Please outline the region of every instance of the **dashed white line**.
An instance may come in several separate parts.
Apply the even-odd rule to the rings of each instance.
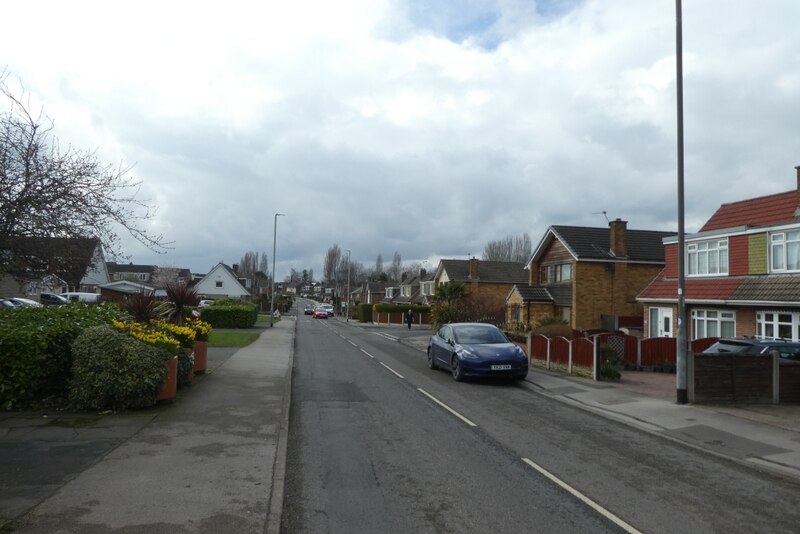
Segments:
[[[445,404],[432,395],[421,388],[417,388],[420,392],[435,402],[468,425],[472,427],[476,427],[478,425],[473,422]]]
[[[370,354],[370,353],[363,349],[360,349],[362,353],[363,353],[373,359],[374,359],[374,356]]]
[[[403,376],[396,371],[394,370],[390,367],[382,362],[379,361],[378,363],[394,374],[398,377],[402,379],[404,378]]]
[[[348,339],[347,341],[348,341],[352,346],[357,347],[359,346],[354,342],[353,341]]]
[[[638,530],[601,506],[583,494],[555,476],[528,458],[522,458],[523,461],[538,472],[558,485],[593,509],[608,519],[627,532],[633,534],[642,534]]]

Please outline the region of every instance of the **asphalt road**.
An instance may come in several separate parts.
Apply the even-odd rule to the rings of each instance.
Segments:
[[[422,352],[380,336],[382,330],[300,316],[296,341],[288,460],[282,532],[601,532],[606,531],[677,532],[796,532],[800,514],[800,486],[761,474],[699,451],[670,442],[541,396],[530,385],[500,381],[454,382],[447,372],[429,370]]]

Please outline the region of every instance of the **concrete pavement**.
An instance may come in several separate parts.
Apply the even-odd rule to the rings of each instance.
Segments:
[[[288,316],[271,328],[265,329],[254,343],[241,349],[199,377],[171,403],[150,410],[119,415],[93,416],[81,423],[64,426],[41,424],[42,414],[6,414],[0,422],[0,446],[4,459],[4,476],[0,486],[0,532],[5,518],[15,533],[163,533],[279,532],[282,502],[283,474],[296,320]],[[35,474],[36,455],[58,455],[59,448],[68,447],[79,452],[82,446],[90,448],[81,462],[68,468],[62,477],[50,475],[49,485]],[[80,420],[87,416],[48,415],[48,420]],[[66,465],[72,459],[61,457]]]
[[[21,533],[172,533],[279,532],[282,503],[296,318],[287,316],[273,327],[264,329],[256,342],[239,350],[212,349],[209,354],[209,374],[197,378],[193,387],[180,391],[176,401],[149,410],[120,414],[58,414],[0,413],[0,530]],[[620,383],[596,382],[533,368],[524,386],[549,397],[746,465],[800,481],[800,406],[713,406],[676,405],[674,401],[674,375],[625,373]],[[424,353],[430,330],[371,326]],[[349,326],[368,327],[352,320]]]

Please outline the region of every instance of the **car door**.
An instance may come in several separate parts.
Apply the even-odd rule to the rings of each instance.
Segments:
[[[435,359],[439,363],[448,367],[450,363],[450,356],[452,348],[448,341],[452,339],[452,327],[445,325],[438,330],[435,340],[432,346],[432,352]]]

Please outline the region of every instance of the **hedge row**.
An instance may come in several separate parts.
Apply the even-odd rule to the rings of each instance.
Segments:
[[[87,305],[80,302],[60,307],[25,308],[3,310],[0,314],[0,406],[8,408],[36,399],[51,397],[65,397],[73,363],[71,346],[74,340],[87,328],[109,323],[120,314],[119,309],[115,304]]]
[[[242,303],[229,304],[228,302],[216,303],[201,310],[201,319],[209,323],[215,328],[250,328],[254,326],[258,317],[258,306],[254,304],[242,302]]]
[[[394,304],[387,303],[387,304],[380,303],[372,305],[374,311],[383,313],[390,312],[406,312],[410,308],[413,313],[427,313],[431,311],[431,307],[422,305]]]

